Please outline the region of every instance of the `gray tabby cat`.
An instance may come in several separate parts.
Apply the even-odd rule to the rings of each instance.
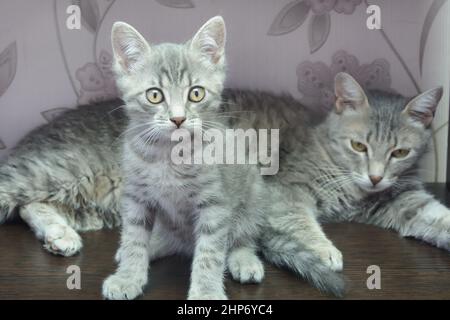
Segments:
[[[147,282],[149,263],[155,259],[177,253],[193,255],[189,299],[226,299],[223,281],[226,264],[233,277],[242,282],[260,282],[264,274],[263,265],[256,253],[256,245],[263,222],[263,210],[268,204],[266,191],[256,165],[214,165],[174,164],[172,153],[177,142],[173,142],[171,136],[176,130],[188,130],[193,137],[195,128],[207,129],[212,125],[218,129],[224,128],[221,97],[225,76],[225,26],[222,17],[214,17],[206,23],[187,44],[172,44],[148,45],[145,39],[129,25],[119,22],[113,25],[112,39],[115,62],[114,68],[118,87],[126,104],[125,108],[130,120],[124,139],[122,166],[124,182],[121,204],[122,230],[120,247],[116,256],[119,265],[116,273],[107,278],[103,285],[103,296],[108,299],[133,299],[142,293]],[[205,145],[193,145],[192,152],[203,151]]]
[[[115,142],[126,125],[126,117],[120,109],[115,110],[121,103],[117,101],[93,106],[85,106],[67,112],[52,122],[31,132],[18,145],[9,157],[0,167],[0,222],[12,217],[18,210],[21,217],[33,230],[38,238],[42,240],[46,249],[55,254],[70,256],[78,252],[82,246],[81,238],[76,231],[98,230],[104,227],[113,227],[120,224],[119,208],[118,204],[121,192],[121,176],[117,159],[121,146]]]
[[[282,200],[275,204],[279,210],[269,217],[267,227],[263,233],[262,250],[266,258],[276,264],[286,265],[301,273],[304,268],[303,262],[313,256],[318,256],[334,270],[342,270],[342,256],[322,231],[319,222],[354,221],[397,230],[401,235],[420,239],[450,251],[450,210],[436,200],[425,190],[418,176],[420,168],[419,162],[426,152],[432,134],[431,123],[443,92],[442,88],[431,89],[412,99],[407,99],[396,94],[373,91],[366,93],[349,74],[339,73],[335,80],[336,105],[325,120],[313,125],[304,122],[293,132],[291,141],[286,141],[278,176],[267,178],[273,198]]]

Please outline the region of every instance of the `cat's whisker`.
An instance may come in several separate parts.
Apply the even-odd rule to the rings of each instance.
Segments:
[[[120,109],[125,109],[126,107],[125,103],[124,105],[118,106],[120,107],[115,108],[108,112],[108,116],[109,115],[114,112]]]

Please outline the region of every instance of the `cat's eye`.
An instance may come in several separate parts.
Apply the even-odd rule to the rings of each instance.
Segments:
[[[190,89],[188,97],[191,102],[195,102],[196,103],[200,102],[204,99],[205,95],[205,90],[203,87],[197,86]]]
[[[367,146],[364,144],[360,142],[354,141],[352,139],[351,144],[352,147],[355,151],[360,152],[367,152]]]
[[[409,149],[399,149],[395,150],[391,153],[392,157],[399,159],[401,159],[407,157],[409,155],[410,151]]]
[[[160,89],[156,88],[152,88],[148,90],[147,89],[146,96],[147,98],[150,103],[154,104],[158,104],[164,101],[164,95],[162,91]]]

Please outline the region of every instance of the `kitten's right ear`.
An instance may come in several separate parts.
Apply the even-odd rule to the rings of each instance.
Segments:
[[[362,88],[354,78],[350,75],[343,72],[341,72],[336,75],[335,80],[335,94],[337,98],[335,104],[337,113],[341,113],[347,108],[351,108],[355,110],[361,108],[365,108],[369,106],[367,97],[364,92]]]
[[[112,33],[111,37],[114,56],[116,61],[124,72],[129,73],[139,69],[145,56],[150,52],[150,47],[144,38],[137,30],[127,23],[121,22],[115,22],[112,28]]]
[[[226,37],[226,29],[224,19],[220,16],[216,16],[207,21],[200,29],[195,35],[191,41],[191,48],[198,51],[211,62],[214,64],[223,64],[224,60],[224,56]]]

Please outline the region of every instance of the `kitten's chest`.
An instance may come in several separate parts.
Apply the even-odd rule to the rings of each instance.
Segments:
[[[191,216],[195,209],[195,205],[197,197],[202,188],[201,183],[201,171],[191,168],[175,167],[169,164],[163,163],[154,163],[145,167],[145,172],[141,172],[136,181],[146,189],[143,200],[157,203],[159,207],[163,209],[164,214],[168,214],[173,220],[179,220],[180,216],[185,217]]]

